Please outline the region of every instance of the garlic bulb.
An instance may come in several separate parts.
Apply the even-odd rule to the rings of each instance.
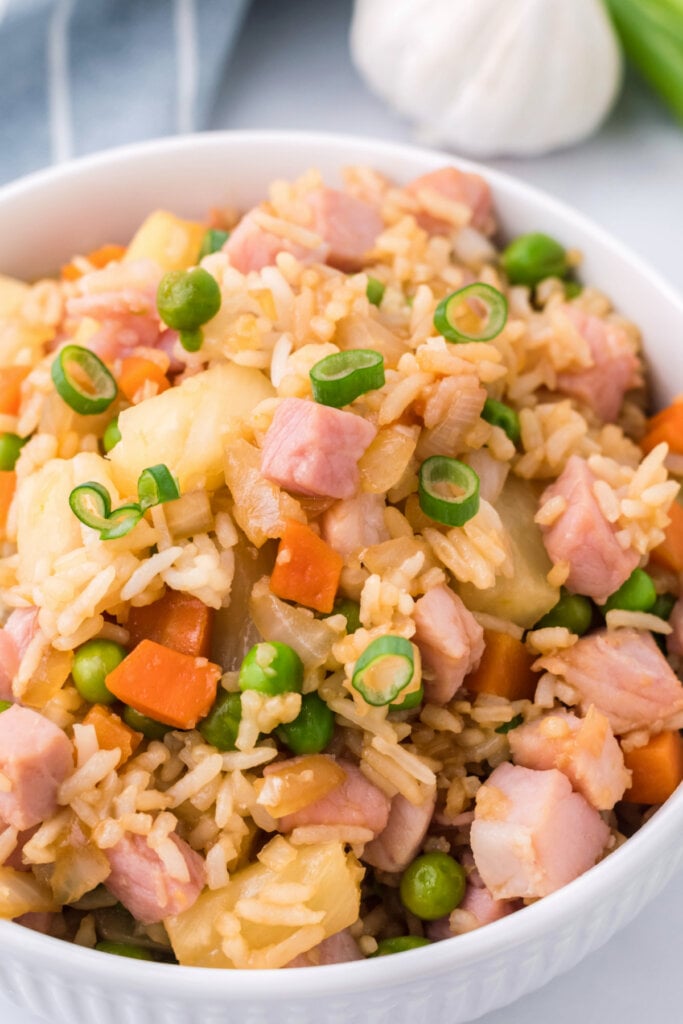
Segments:
[[[621,52],[602,0],[356,0],[351,33],[351,50],[354,61],[371,86],[398,111],[418,123],[423,140],[446,145],[480,156],[538,154],[579,140],[594,131],[609,111],[618,93],[621,79]]]

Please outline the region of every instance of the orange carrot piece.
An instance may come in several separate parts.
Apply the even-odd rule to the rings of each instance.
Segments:
[[[343,561],[342,557],[324,541],[307,525],[288,518],[283,532],[270,581],[270,589],[277,596],[323,613],[331,613],[339,584]]]
[[[196,597],[169,588],[161,599],[144,607],[132,608],[126,625],[129,631],[131,645],[136,645],[145,638],[181,653],[197,657],[208,657],[210,653],[214,611]]]
[[[644,453],[649,453],[658,443],[667,442],[670,451],[679,454],[683,454],[683,401],[676,401],[654,416],[648,423],[648,429],[640,444]]]
[[[647,744],[624,753],[625,767],[633,773],[631,785],[624,795],[623,800],[632,803],[655,804],[663,803],[674,791],[683,779],[683,740],[678,731],[664,731],[651,738]]]
[[[146,638],[107,676],[107,686],[114,695],[140,713],[172,727],[183,729],[192,729],[198,720],[206,716],[215,700],[219,678],[222,674],[221,667],[202,658],[180,653]]]
[[[21,401],[21,385],[30,372],[31,368],[26,366],[0,367],[0,413],[10,415],[18,415]]]
[[[118,767],[130,758],[142,741],[143,734],[132,729],[124,723],[120,717],[104,705],[96,704],[91,707],[83,720],[83,724],[93,726],[95,730],[99,747],[106,750],[120,749],[121,757],[117,766]]]
[[[169,388],[170,384],[161,365],[153,360],[142,356],[133,355],[123,359],[117,383],[120,390],[131,402],[140,388],[148,380],[157,384],[159,393]]]
[[[465,679],[463,685],[471,693],[477,694],[482,693],[495,694],[511,701],[533,698],[539,675],[531,669],[535,659],[528,651],[522,641],[506,633],[490,630],[484,630],[485,650],[478,668]]]
[[[4,470],[0,472],[0,540],[5,538],[8,514],[16,487],[16,481],[17,479],[15,470]]]
[[[121,260],[125,254],[126,248],[120,245],[111,243],[112,244],[106,244],[88,253],[86,258],[95,269],[102,269],[109,263],[116,260]],[[73,261],[62,266],[60,273],[62,280],[72,281],[80,278],[83,273],[80,269]]]
[[[683,572],[683,506],[674,500],[668,512],[670,523],[665,529],[665,540],[651,552],[650,557],[653,562],[676,573]]]

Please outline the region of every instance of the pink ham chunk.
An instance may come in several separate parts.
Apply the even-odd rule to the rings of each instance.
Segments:
[[[541,498],[541,507],[552,498],[561,497],[566,501],[566,509],[548,526],[541,526],[544,544],[551,561],[556,564],[565,562],[569,564],[569,573],[565,585],[572,592],[592,597],[600,605],[626,581],[638,564],[640,556],[633,549],[623,549],[617,538],[617,528],[604,517],[592,490],[596,479],[585,460],[573,454],[556,481],[545,490]]]
[[[6,629],[0,628],[0,700],[13,701],[12,682],[19,668],[20,660],[17,646],[12,636]]]
[[[683,687],[657,646],[651,634],[633,629],[621,629],[614,631],[602,630],[584,637],[568,649],[540,659],[537,666],[564,678],[578,694],[580,707],[586,713],[592,704],[606,717],[616,736],[644,727],[654,733],[674,726],[669,720],[683,711]]]
[[[312,825],[325,825],[358,827],[366,829],[378,836],[386,826],[389,818],[390,806],[389,798],[379,789],[367,780],[357,767],[347,761],[338,761],[346,773],[346,777],[338,786],[322,797],[300,810],[278,819],[280,832],[287,833],[298,827]],[[283,762],[277,764],[277,770],[283,769]],[[264,776],[268,776],[269,772],[267,767],[264,771]]]
[[[594,865],[607,844],[610,830],[600,816],[579,793],[574,793],[566,776],[557,770],[537,771],[503,762],[477,793],[475,815],[471,830],[471,844],[476,866],[487,888],[495,899],[533,898],[546,896],[573,880]]]
[[[326,263],[338,269],[347,272],[359,271],[366,264],[368,255],[384,225],[377,209],[369,203],[343,192],[329,188],[321,188],[310,193],[305,199],[313,214],[312,230],[319,235],[329,247]]]
[[[667,636],[666,641],[668,655],[683,656],[683,599],[679,598],[672,611],[669,620],[669,624],[672,629],[672,633]]]
[[[472,917],[471,926],[461,928],[457,933],[451,929],[449,917],[442,918],[427,925],[427,934],[430,939],[437,941],[448,938],[465,930],[472,930],[501,919],[521,908],[522,904],[520,900],[495,899],[486,887],[473,885],[468,883],[464,897],[458,909],[468,912]]]
[[[11,789],[0,791],[0,821],[20,830],[28,829],[52,815],[57,808],[57,793],[60,785],[73,770],[72,745],[62,730],[38,712],[15,705],[0,714],[0,772],[8,779]]]
[[[12,688],[12,683],[24,655],[36,632],[37,626],[38,608],[32,607],[16,609],[10,614],[4,627],[0,629],[0,699],[10,701],[14,699]]]
[[[399,793],[393,797],[387,825],[377,838],[366,846],[362,857],[363,861],[387,872],[401,872],[410,864],[417,854],[431,822],[435,806],[435,790],[420,804],[415,806]]]
[[[329,252],[329,244],[321,240],[320,246],[309,248],[265,229],[258,222],[258,210],[252,210],[247,213],[232,232],[223,249],[229,258],[231,265],[244,274],[275,264],[277,255],[281,252],[287,252],[294,256],[301,263],[325,262]]]
[[[454,167],[445,167],[414,179],[407,187],[407,191],[419,197],[420,191],[426,190],[437,193],[449,201],[459,203],[468,208],[471,214],[471,226],[489,235],[496,228],[492,216],[492,199],[489,185],[480,175],[464,172]],[[453,229],[453,224],[425,212],[418,214],[417,219],[420,226],[430,234],[449,234]]]
[[[321,531],[323,539],[346,560],[352,554],[362,549],[388,540],[390,536],[385,524],[384,514],[385,506],[383,496],[362,492],[348,499],[338,501],[325,512],[321,519]]]
[[[567,776],[576,791],[582,794],[592,806],[599,810],[609,810],[621,799],[630,782],[630,773],[625,769],[623,754],[606,717],[591,705],[585,718],[581,719],[569,712],[553,712],[536,721],[521,726],[509,732],[510,747],[515,763],[531,769],[544,770],[555,768]]]
[[[614,422],[618,417],[626,391],[642,383],[639,361],[624,330],[616,324],[611,324],[572,305],[563,306],[563,311],[588,345],[593,363],[590,367],[559,373],[557,379],[557,389],[589,406],[602,421]]]
[[[309,496],[324,496],[343,499],[351,498],[359,488],[359,472],[357,463],[376,435],[376,427],[359,416],[300,398],[287,398],[279,404],[264,440],[261,470],[263,477],[290,491]]]
[[[414,640],[420,650],[424,664],[433,678],[424,678],[425,693],[428,701],[438,704],[445,704],[454,696],[466,675],[477,667],[484,651],[484,636],[482,628],[460,598],[445,584],[432,589],[416,602],[414,610],[416,629]]]
[[[187,843],[174,834],[169,837],[175,845],[182,858],[181,877],[174,877],[159,855],[148,845],[145,836],[126,834],[116,845],[105,851],[111,867],[111,872],[105,883],[110,892],[126,907],[136,920],[144,924],[153,924],[167,917],[181,913],[193,905],[200,894],[205,881],[204,860]]]
[[[299,955],[286,966],[290,968],[295,968],[315,966],[323,966],[356,961],[364,959],[355,940],[347,928],[322,941],[321,943],[305,953]]]

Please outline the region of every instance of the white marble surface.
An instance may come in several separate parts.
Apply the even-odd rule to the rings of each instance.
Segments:
[[[348,0],[256,0],[230,69],[212,121],[215,128],[298,128],[337,131],[407,141],[412,138],[410,128],[368,93],[349,61],[346,38],[351,6]],[[630,81],[613,115],[597,136],[579,147],[534,160],[497,160],[490,163],[548,191],[576,206],[629,245],[683,291],[683,132],[647,93]],[[675,1024],[683,1018],[683,988],[681,981],[680,931],[683,920],[683,875],[679,875],[639,918],[571,972],[555,980],[541,990],[481,1019],[481,1024],[598,1024],[617,1021],[621,1024]],[[39,1024],[38,1019],[9,1005],[0,995],[1,1024]]]

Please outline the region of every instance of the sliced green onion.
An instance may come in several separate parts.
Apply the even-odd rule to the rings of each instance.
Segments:
[[[9,471],[14,470],[22,448],[26,444],[29,439],[28,437],[23,438],[14,433],[8,432],[0,433],[0,471]]]
[[[55,387],[60,396],[73,410],[82,415],[91,415],[103,412],[112,404],[117,394],[117,385],[111,373],[95,353],[79,345],[68,345],[61,349],[52,363],[51,374]]]
[[[520,438],[520,421],[517,412],[509,406],[497,400],[490,398],[485,401],[481,415],[483,419],[493,425],[501,428],[506,434],[513,444],[518,445]]]
[[[101,530],[100,537],[103,540],[110,540],[117,539],[126,535],[134,528],[141,519],[143,515],[143,511],[139,505],[130,503],[119,507],[111,512],[108,518],[108,524],[106,528]]]
[[[10,709],[13,705],[13,703],[9,701],[4,700],[0,700],[0,713]]]
[[[118,424],[118,417],[111,420],[105,429],[102,438],[102,444],[105,454],[108,454],[121,439],[121,433]]]
[[[203,238],[198,257],[199,261],[207,255],[220,251],[229,237],[229,232],[219,229],[208,229]]]
[[[72,489],[69,498],[69,506],[80,522],[93,529],[100,531],[109,527],[109,516],[111,512],[111,500],[109,492],[103,485],[95,481],[89,481]]]
[[[434,314],[433,322],[436,329],[446,340],[452,343],[483,342],[492,340],[500,334],[507,321],[507,302],[502,293],[492,286],[481,282],[476,282],[453,293],[442,300],[438,305]]]
[[[377,707],[393,703],[399,694],[412,682],[414,674],[414,656],[412,644],[402,636],[381,636],[370,643],[357,660],[352,678],[352,686],[364,699],[367,703]]]
[[[439,523],[451,526],[462,526],[476,514],[479,508],[479,477],[473,469],[460,461],[446,456],[436,455],[424,460],[419,471],[418,495],[420,507],[425,514]],[[445,495],[437,490],[437,485],[445,485],[458,488],[462,493]]]
[[[386,285],[376,278],[369,276],[367,282],[366,291],[366,295],[370,303],[378,307],[380,306],[386,289]]]
[[[517,714],[508,722],[502,724],[493,731],[499,734],[506,734],[521,725],[523,721],[523,717],[521,714]]]
[[[384,360],[380,353],[370,349],[356,349],[331,354],[314,365],[309,374],[314,398],[316,402],[337,408],[347,405],[362,394],[382,387],[385,383]]]
[[[178,499],[180,495],[178,484],[165,464],[159,464],[144,469],[138,480],[138,493],[140,508],[144,511],[153,506]]]

